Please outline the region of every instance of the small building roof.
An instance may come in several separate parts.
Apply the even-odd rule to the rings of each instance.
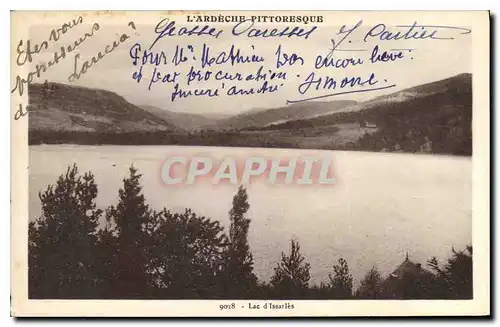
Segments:
[[[381,287],[385,298],[421,298],[413,293],[414,291],[413,287],[421,287],[427,284],[431,280],[432,274],[431,272],[423,268],[421,264],[410,260],[407,253],[405,260],[391,273],[383,281]],[[415,285],[407,284],[412,281],[415,281]],[[421,291],[425,291],[425,288]]]
[[[419,275],[428,273],[421,265],[420,263],[416,263],[410,260],[409,261],[408,255],[405,260],[390,274],[388,278],[401,278],[406,275],[407,276],[417,276]]]

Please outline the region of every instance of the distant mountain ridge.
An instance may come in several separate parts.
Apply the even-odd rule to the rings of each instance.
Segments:
[[[101,144],[136,144],[253,147],[373,151],[386,152],[432,153],[462,155],[472,155],[472,74],[460,74],[449,78],[409,88],[361,102],[344,100],[327,102],[309,101],[272,109],[256,109],[226,118],[168,111],[149,106],[140,108],[128,102],[122,97],[112,92],[60,84],[49,84],[51,88],[40,84],[29,85],[30,111],[29,118],[30,144],[52,143]]]
[[[171,123],[177,127],[184,130],[189,131],[193,131],[199,129],[218,129],[219,127],[218,122],[221,118],[217,115],[205,115],[186,112],[176,112],[158,108],[150,105],[144,105],[140,108],[151,113]]]
[[[120,96],[110,91],[76,86],[58,83],[49,83],[45,84],[30,84],[28,90],[30,111],[29,118],[29,130],[67,131],[112,132],[143,131],[174,131],[178,129],[173,124],[130,103]]]
[[[382,115],[379,117],[372,117],[374,113],[378,113],[383,114],[385,109],[389,111],[411,107],[416,103],[425,102],[425,99],[432,99],[437,100],[429,105],[439,107],[447,103],[459,107],[466,106],[472,113],[472,102],[470,98],[472,95],[472,75],[468,73],[464,73],[449,78],[425,84],[412,87],[389,94],[377,97],[370,100],[346,107],[340,108],[337,112],[318,116],[307,119],[295,120],[298,121],[309,121],[315,123],[319,126],[333,123],[343,121],[345,116],[367,115],[369,119],[375,118],[378,123],[384,124]],[[414,110],[413,113],[418,113],[418,110]],[[422,109],[430,108],[428,106]],[[293,121],[288,122],[293,123]]]
[[[355,105],[358,102],[351,100],[342,100],[338,101],[332,101],[326,102],[314,101],[294,104],[282,107],[262,110],[253,110],[218,121],[222,129],[242,129],[250,127],[264,127],[273,124],[275,124],[290,120],[304,119],[335,112],[346,107]]]
[[[380,151],[443,153],[461,155],[472,155],[472,75],[466,73],[457,75],[449,78],[413,87],[369,100],[339,112],[307,119],[289,121],[262,129],[277,131],[284,130],[320,130],[330,126],[339,128],[337,135],[343,135],[343,127],[348,126],[352,130],[352,126],[357,126],[357,131],[362,131],[364,126],[372,127],[361,133],[358,140],[343,144],[341,136],[334,141],[331,149],[348,149],[357,150]]]
[[[395,102],[394,103],[402,102],[435,94],[452,92],[457,93],[472,93],[472,75],[468,73],[464,73],[441,80],[428,83],[412,87],[389,94],[380,96],[362,103],[359,110],[366,109],[385,103]]]

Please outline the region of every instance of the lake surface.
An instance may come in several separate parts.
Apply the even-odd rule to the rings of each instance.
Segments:
[[[40,215],[38,192],[57,179],[72,163],[77,163],[80,172],[92,171],[99,188],[97,203],[102,208],[117,203],[118,191],[132,164],[143,174],[141,181],[147,202],[155,209],[167,208],[177,212],[191,207],[195,213],[221,221],[228,233],[229,223],[228,213],[237,186],[200,184],[185,186],[165,186],[160,179],[160,167],[168,155],[205,155],[217,158],[232,155],[241,157],[279,155],[293,156],[316,155],[328,156],[332,160],[338,184],[331,186],[273,185],[261,180],[247,186],[250,207],[248,215],[251,220],[249,240],[254,259],[255,272],[262,280],[268,280],[283,251],[289,252],[290,238],[298,239],[304,256],[311,265],[311,282],[327,281],[333,265],[341,256],[347,260],[356,284],[372,266],[376,266],[385,277],[403,261],[408,250],[411,260],[424,264],[432,255],[444,260],[450,255],[452,245],[458,250],[471,243],[471,226],[472,162],[470,158],[441,156],[356,152],[298,150],[155,146],[109,146],[42,145],[30,147],[30,220]]]

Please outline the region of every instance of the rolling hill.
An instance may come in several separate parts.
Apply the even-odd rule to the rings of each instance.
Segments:
[[[349,100],[344,100],[340,101],[321,102],[317,101],[294,104],[284,107],[262,110],[253,110],[218,121],[218,123],[221,129],[242,129],[252,127],[263,127],[274,124],[278,124],[286,121],[293,120],[304,119],[335,112],[344,108],[355,105],[358,102]]]
[[[30,144],[51,143],[157,145],[227,146],[371,151],[388,152],[433,153],[459,155],[472,155],[472,74],[461,74],[449,78],[405,89],[364,102],[348,101],[319,102],[315,101],[299,103],[275,109],[257,109],[227,118],[167,111],[148,106],[143,109],[129,103],[113,92],[56,84],[53,91],[47,92],[43,86],[35,84],[29,87],[30,105]]]
[[[387,95],[381,96],[349,108],[349,111],[342,111],[309,119],[294,120],[262,128],[262,130],[317,130],[329,127],[338,127],[337,136],[338,142],[330,148],[341,148],[376,151],[387,151],[420,152],[424,145],[432,147],[428,152],[467,155],[472,154],[472,74],[461,74],[450,78],[410,88]],[[348,144],[342,143],[343,127],[348,126],[351,133],[354,125],[359,133],[359,138]],[[364,127],[367,125],[373,127],[368,130]]]
[[[206,129],[219,129],[218,121],[222,117],[215,115],[206,115],[190,113],[180,112],[176,112],[158,108],[153,106],[145,105],[140,108],[151,113],[171,123],[177,127],[184,130],[189,131],[194,131],[201,128]]]
[[[30,84],[28,89],[30,110],[29,119],[29,131],[57,131],[66,132],[71,131],[94,132],[119,132],[142,131],[175,131],[177,127],[165,120],[128,102],[122,97],[110,91],[75,86],[57,83],[51,83],[46,86],[42,84]]]

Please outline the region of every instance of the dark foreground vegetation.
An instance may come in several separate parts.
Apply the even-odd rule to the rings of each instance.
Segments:
[[[310,285],[310,265],[301,253],[299,241],[291,240],[290,249],[284,249],[281,259],[276,265],[270,281],[259,281],[253,271],[253,258],[247,238],[251,221],[247,216],[249,205],[246,189],[240,187],[234,196],[229,214],[230,224],[228,235],[220,223],[186,209],[184,213],[174,213],[166,209],[155,211],[147,205],[140,186],[140,174],[132,167],[120,190],[118,203],[104,210],[97,208],[95,201],[98,190],[91,172],[79,176],[77,166],[72,166],[52,185],[38,195],[42,204],[42,217],[29,224],[29,297],[48,299],[133,299],[208,299],[213,298],[254,299],[472,299],[472,248],[468,247],[463,251],[455,251],[445,264],[432,257],[425,268],[407,259],[384,279],[375,267],[367,272],[357,289],[353,289],[353,280],[347,261],[341,258],[332,268],[328,282],[317,285]],[[99,224],[100,217],[105,217],[105,225]]]

